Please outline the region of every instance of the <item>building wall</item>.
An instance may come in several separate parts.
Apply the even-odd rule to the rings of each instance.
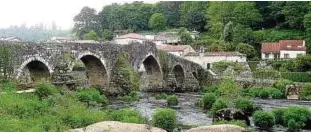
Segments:
[[[261,58],[264,60],[265,59],[274,59],[274,53],[269,53],[269,54],[268,58],[266,58],[266,53],[263,53],[262,51]]]
[[[140,43],[143,43],[143,40],[139,39],[125,38],[127,39],[117,38],[115,39],[115,43],[125,45],[130,43],[134,41],[136,41]]]
[[[281,50],[280,53],[280,58],[285,58],[285,54],[289,54],[289,58],[296,58],[299,54],[303,55],[306,54],[306,51],[289,51]]]
[[[178,51],[174,52],[167,52],[172,54],[180,57],[183,56],[183,52],[181,51]]]
[[[244,56],[206,56],[202,57],[198,56],[185,56],[184,58],[188,60],[192,61],[201,65],[202,67],[207,68],[207,64],[209,63],[222,62],[246,62],[246,57]]]

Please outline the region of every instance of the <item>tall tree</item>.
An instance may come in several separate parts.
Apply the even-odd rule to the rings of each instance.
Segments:
[[[239,43],[236,48],[236,52],[237,51],[241,53],[246,54],[246,55],[248,59],[253,59],[251,58],[255,57],[256,53],[255,48],[252,46],[248,44],[243,43]]]
[[[275,22],[277,27],[283,27],[285,21],[285,17],[283,11],[282,11],[286,3],[285,1],[274,1],[272,2],[271,0],[269,7],[270,11],[271,9],[270,16],[271,17],[273,18]]]
[[[167,26],[172,27],[176,27],[180,26],[179,20],[180,22],[180,17],[179,6],[184,2],[180,1],[162,1],[157,3],[156,4],[154,8],[154,13],[161,13],[166,17],[167,21]]]
[[[205,11],[207,7],[207,2],[185,2],[180,5],[180,11],[181,17],[180,21],[181,25],[185,26],[186,27],[191,30],[196,30],[200,31],[204,30],[204,27],[206,23],[206,20]]]
[[[285,16],[286,22],[289,26],[289,27],[298,29],[302,29],[303,27],[303,25],[304,15],[308,13],[309,9],[309,5],[308,2],[298,1],[287,1],[283,9],[283,12]]]
[[[92,30],[91,31],[85,34],[83,38],[85,40],[98,40],[98,36],[96,32]]]
[[[79,14],[74,17],[74,25],[73,32],[75,32],[79,39],[82,39],[85,33],[87,33],[91,31],[92,30],[97,31],[101,30],[99,28],[99,22],[97,14],[95,9],[91,8],[86,6],[87,7],[83,7],[83,8]]]
[[[222,37],[225,42],[232,42],[233,40],[233,24],[231,21],[227,23],[224,28],[223,32]]]
[[[160,31],[164,29],[165,29],[166,25],[166,19],[164,15],[160,13],[157,13],[153,14],[149,20],[149,27],[156,31]]]

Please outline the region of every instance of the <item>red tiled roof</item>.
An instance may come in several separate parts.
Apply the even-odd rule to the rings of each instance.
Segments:
[[[117,39],[123,39],[127,38],[138,39],[144,39],[146,38],[142,35],[134,33],[130,33],[128,34],[127,34],[117,37]]]
[[[261,50],[261,52],[279,52],[280,50],[280,44],[278,43],[262,43]]]
[[[183,51],[187,48],[193,48],[189,45],[158,45],[156,46],[158,50],[161,50],[169,52]]]
[[[280,40],[279,43],[262,43],[261,50],[261,52],[280,52],[280,50],[299,51],[304,51],[306,50],[305,43],[304,45],[305,41],[303,40]]]

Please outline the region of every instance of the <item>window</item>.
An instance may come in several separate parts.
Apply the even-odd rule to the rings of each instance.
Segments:
[[[285,55],[284,53],[284,58],[289,58],[289,54],[287,52]]]
[[[267,52],[265,55],[266,60],[267,59],[269,58],[269,54]]]

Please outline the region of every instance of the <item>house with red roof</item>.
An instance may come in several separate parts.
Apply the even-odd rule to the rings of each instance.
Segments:
[[[135,42],[144,43],[142,42],[146,40],[145,36],[139,34],[133,33],[128,33],[130,34],[120,35],[122,36],[117,36],[114,40],[115,43],[124,45],[129,44],[133,42]]]
[[[264,59],[289,59],[296,58],[297,56],[306,54],[306,47],[305,40],[280,40],[279,42],[263,43],[262,42],[261,51],[261,58]]]

